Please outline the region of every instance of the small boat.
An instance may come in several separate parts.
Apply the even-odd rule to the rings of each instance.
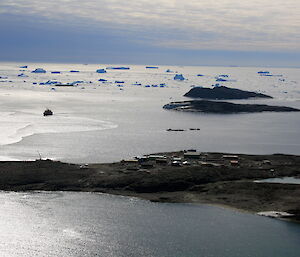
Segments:
[[[44,116],[48,116],[53,115],[53,113],[50,109],[46,109],[43,114]]]

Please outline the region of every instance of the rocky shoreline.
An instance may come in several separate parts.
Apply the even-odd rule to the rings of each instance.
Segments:
[[[188,97],[197,98],[216,100],[228,100],[239,99],[260,98],[274,98],[270,96],[260,93],[250,91],[246,91],[239,89],[233,88],[229,88],[224,86],[220,86],[218,87],[211,88],[199,87],[195,87],[185,94],[184,96]]]
[[[268,112],[299,112],[300,110],[295,108],[282,106],[273,106],[262,104],[239,104],[227,102],[220,101],[198,100],[194,100],[190,101],[184,101],[172,102],[163,106],[164,109],[180,111],[185,112],[192,112],[209,113],[224,114],[245,113]]]
[[[164,153],[136,158],[115,163],[81,165],[71,164],[47,160],[42,160],[23,162],[0,162],[0,190],[11,191],[26,191],[33,190],[56,191],[78,191],[99,192],[137,197],[156,202],[195,203],[217,204],[254,213],[262,212],[289,213],[288,220],[300,221],[300,185],[294,184],[264,183],[255,183],[254,180],[268,178],[288,176],[300,177],[300,156],[279,154],[273,155],[246,155],[242,154],[230,155],[219,153],[200,153],[193,151]]]

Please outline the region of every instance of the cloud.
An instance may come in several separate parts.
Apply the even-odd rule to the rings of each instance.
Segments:
[[[183,49],[194,49],[256,51],[300,51],[300,1],[296,0],[193,0],[186,1],[172,0],[133,0],[129,1],[111,0],[62,0],[58,1],[32,0],[1,0],[0,7],[0,14],[24,14],[34,17],[38,23],[40,18],[47,19],[49,23],[58,25],[67,24],[74,30],[87,30],[96,31],[104,28],[118,34],[125,34],[137,42],[159,47]]]

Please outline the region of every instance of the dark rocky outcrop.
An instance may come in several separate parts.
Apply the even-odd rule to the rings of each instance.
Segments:
[[[223,86],[211,88],[194,87],[183,96],[196,98],[211,99],[217,99],[221,100],[230,99],[238,99],[259,98],[271,98],[273,97],[263,94],[249,91],[239,90],[241,89],[230,88]]]
[[[216,101],[202,100],[194,100],[191,101],[172,102],[163,106],[164,109],[170,109],[179,111],[192,112],[215,113],[225,114],[238,113],[243,113],[264,112],[291,112],[300,111],[299,109],[289,107],[281,106],[273,106],[258,104],[237,104],[233,103]]]

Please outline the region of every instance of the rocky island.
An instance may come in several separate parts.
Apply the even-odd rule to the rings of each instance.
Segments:
[[[300,156],[279,154],[271,155],[255,155],[210,153],[198,152],[194,150],[154,154],[121,161],[116,163],[83,165],[71,164],[48,160],[43,160],[19,162],[0,162],[0,190],[15,191],[37,190],[56,191],[80,191],[99,192],[139,197],[148,200],[162,202],[206,203],[223,205],[255,213],[271,211],[277,213],[285,213],[293,220],[300,220],[300,184],[258,183],[254,180],[269,178],[289,176],[300,177]]]
[[[184,96],[188,97],[197,98],[221,100],[238,99],[259,98],[272,98],[271,96],[259,93],[232,88],[229,88],[224,86],[220,86],[220,87],[209,88],[199,87],[195,87],[185,94]]]
[[[184,101],[172,102],[163,106],[164,109],[180,111],[189,112],[215,113],[220,114],[244,113],[265,112],[296,112],[300,110],[291,107],[279,106],[272,106],[260,104],[238,104],[227,102],[218,101],[200,100],[193,100],[191,101]]]

